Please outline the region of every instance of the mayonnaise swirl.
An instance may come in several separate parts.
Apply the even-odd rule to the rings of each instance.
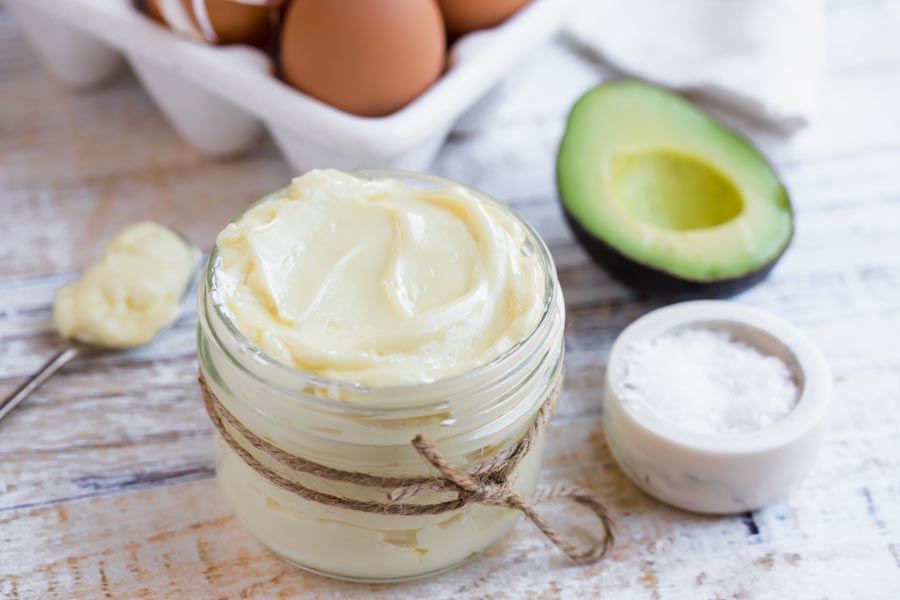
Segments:
[[[254,206],[219,235],[214,297],[241,333],[266,354],[303,372],[370,385],[422,383],[465,372],[492,360],[534,331],[544,307],[546,284],[539,263],[517,218],[462,186],[418,189],[395,179],[366,180],[334,170],[315,170],[295,179],[285,193]]]

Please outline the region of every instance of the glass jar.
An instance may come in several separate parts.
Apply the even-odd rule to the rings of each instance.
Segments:
[[[552,259],[539,235],[506,206],[475,190],[469,190],[521,221],[527,238],[520,251],[535,255],[544,273],[543,312],[534,330],[522,341],[491,362],[468,372],[429,383],[383,387],[366,387],[350,382],[330,380],[295,370],[262,353],[239,332],[221,308],[215,274],[220,261],[215,248],[211,254],[199,292],[198,352],[201,372],[212,393],[246,429],[288,453],[331,468],[386,477],[436,476],[435,471],[409,443],[418,434],[427,434],[450,464],[461,468],[484,460],[520,439],[533,422],[537,411],[558,383],[562,373],[564,306]],[[393,581],[420,577],[449,569],[488,548],[506,534],[518,521],[519,511],[473,503],[454,511],[427,515],[392,515],[363,512],[307,500],[270,482],[251,467],[216,434],[216,473],[221,490],[240,521],[263,543],[291,563],[317,573],[350,580]],[[280,470],[279,474],[310,489],[355,500],[385,502],[388,490]],[[527,497],[535,488],[542,454],[543,434],[508,479],[516,492]],[[419,187],[439,187],[455,183],[436,177],[393,171],[360,171],[353,174],[367,178],[391,177]],[[441,491],[419,496],[409,502],[427,504],[455,499],[455,492]],[[264,463],[267,459],[246,448]],[[282,194],[281,190],[259,202]]]

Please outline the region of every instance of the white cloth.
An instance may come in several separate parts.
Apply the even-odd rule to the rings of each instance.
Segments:
[[[816,106],[825,60],[825,15],[822,0],[584,0],[576,6],[567,32],[581,45],[626,74],[680,90],[694,92],[745,116],[764,120],[780,129],[791,131],[807,123]]]

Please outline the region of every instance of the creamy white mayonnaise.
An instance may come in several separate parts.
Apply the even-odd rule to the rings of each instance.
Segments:
[[[471,370],[496,358],[533,330],[543,310],[545,280],[537,258],[523,249],[525,235],[522,226],[507,213],[458,185],[424,190],[395,179],[364,180],[335,170],[318,170],[295,179],[284,195],[259,203],[221,233],[217,242],[220,264],[215,268],[221,303],[239,330],[265,353],[304,372],[371,385],[422,383]]]
[[[92,266],[79,278],[60,289],[54,299],[53,314],[55,326],[62,336],[95,345],[124,348],[145,344],[178,316],[181,298],[191,280],[199,258],[199,252],[176,233],[156,223],[141,222],[122,230],[108,243],[100,260]]]
[[[240,521],[270,548],[286,559],[300,566],[333,575],[354,579],[399,579],[430,573],[459,563],[483,551],[507,534],[520,518],[519,511],[477,504],[462,510],[435,515],[395,516],[349,511],[305,500],[268,482],[219,441],[216,468],[219,486]],[[322,483],[311,477],[301,475],[295,478],[301,483],[350,498],[384,501],[386,491],[332,481]],[[517,466],[513,489],[526,498],[535,488],[539,472],[543,441]],[[449,499],[449,494],[434,495],[422,499],[427,502]]]

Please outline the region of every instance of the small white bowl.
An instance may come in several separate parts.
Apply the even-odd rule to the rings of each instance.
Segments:
[[[832,395],[832,377],[826,360],[819,348],[805,333],[785,320],[759,309],[726,301],[696,301],[677,304],[656,310],[642,317],[626,328],[614,343],[608,360],[604,404],[604,423],[607,440],[613,455],[623,470],[638,487],[666,503],[695,512],[725,514],[754,510],[782,496],[810,470],[816,458],[824,433]],[[779,357],[786,363],[798,388],[798,403],[788,415],[770,427],[741,434],[717,434],[695,433],[668,419],[644,403],[623,403],[617,393],[621,388],[622,362],[629,344],[637,341],[652,339],[675,328],[700,327],[723,331],[766,354]]]

